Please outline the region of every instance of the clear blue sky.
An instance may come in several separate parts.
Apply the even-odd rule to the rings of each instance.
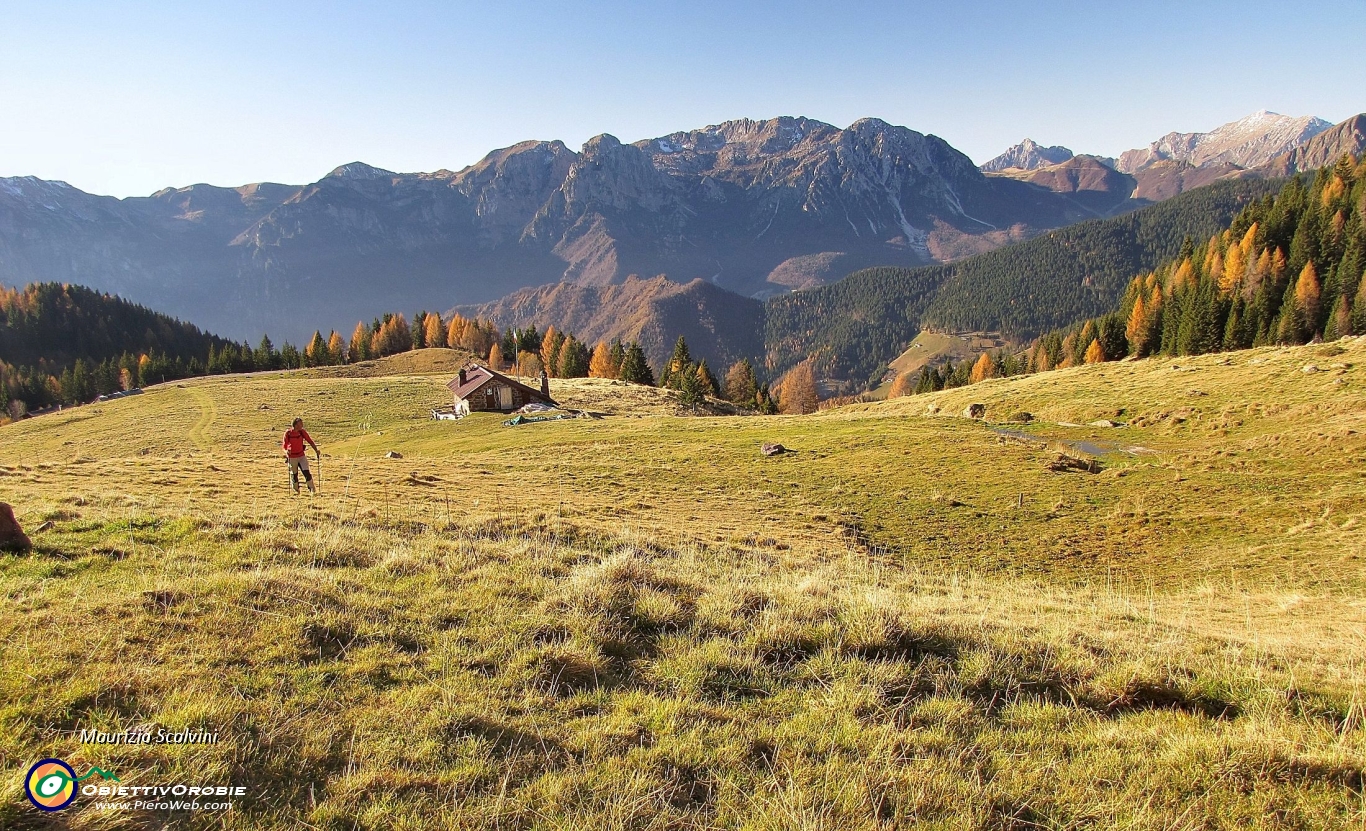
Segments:
[[[741,117],[804,115],[842,126],[867,115],[939,135],[980,163],[1025,136],[1080,151],[1112,155],[1173,130],[1206,130],[1260,109],[1339,120],[1366,108],[1366,0],[1283,2],[1006,3],[784,2],[460,2],[71,2],[3,0],[0,9],[0,175],[38,175],[104,194],[141,196],[168,185],[314,181],[338,164],[356,160],[399,171],[458,169],[492,149],[530,138],[563,140],[573,148],[602,131],[630,141]]]

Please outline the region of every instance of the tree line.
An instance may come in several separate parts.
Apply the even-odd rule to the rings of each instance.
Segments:
[[[390,313],[357,324],[348,340],[336,331],[315,331],[302,350],[287,341],[277,347],[267,334],[255,347],[204,333],[192,326],[113,297],[76,286],[42,284],[0,294],[4,325],[0,330],[0,419],[14,419],[49,406],[87,403],[97,397],[152,384],[198,376],[351,364],[423,348],[454,348],[468,351],[496,369],[536,377],[542,372],[557,378],[598,377],[677,390],[683,405],[698,408],[707,397],[720,398],[759,413],[815,411],[818,396],[810,364],[802,364],[773,385],[761,382],[749,359],[735,362],[720,380],[704,360],[694,361],[683,336],[657,375],[639,342],[618,339],[589,346],[570,332],[532,327],[500,329],[492,321],[421,311],[409,322],[403,313]]]

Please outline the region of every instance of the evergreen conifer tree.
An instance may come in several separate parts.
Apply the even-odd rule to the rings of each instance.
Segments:
[[[936,370],[932,370],[928,365],[922,367],[919,373],[914,390],[915,394],[922,394],[935,391],[936,384],[939,380]]]
[[[411,331],[411,349],[417,349],[426,348],[428,345],[426,335],[427,332],[426,321],[428,314],[424,309],[415,315]]]
[[[778,413],[778,403],[774,398],[768,385],[761,385],[756,395],[756,410],[763,415],[773,415]]]
[[[1223,334],[1216,297],[1218,290],[1212,281],[1202,279],[1194,291],[1189,292],[1183,303],[1182,315],[1178,332],[1177,352],[1182,355],[1197,355],[1216,350],[1222,342]]]
[[[1234,350],[1244,348],[1243,342],[1243,304],[1241,298],[1235,298],[1232,303],[1225,326],[1221,343],[1223,350]]]
[[[621,367],[619,377],[622,381],[649,386],[655,386],[655,380],[654,375],[648,364],[643,350],[637,342],[633,341],[625,348],[625,352]]]
[[[544,337],[533,324],[516,332],[516,343],[517,353],[529,352],[539,356],[543,345]]]
[[[681,389],[682,379],[685,374],[695,374],[695,369],[684,336],[680,335],[677,340],[671,357],[665,366],[661,380],[661,385],[668,388]]]
[[[696,371],[683,370],[676,374],[680,404],[691,410],[697,410],[705,401],[702,385]]]
[[[587,347],[572,334],[566,336],[557,356],[559,363],[557,370],[557,376],[563,378],[573,378],[588,377],[590,357]]]
[[[1359,286],[1351,304],[1349,319],[1353,334],[1366,334],[1366,274],[1363,275],[1359,282]]]
[[[1125,334],[1125,318],[1118,312],[1099,317],[1097,328],[1097,339],[1101,344],[1107,360],[1127,355],[1128,346]],[[1013,358],[1008,354],[1002,354],[1000,375],[1007,376],[1017,373],[1011,366]]]
[[[278,368],[278,355],[272,342],[268,335],[263,335],[255,353],[255,363],[259,369],[266,370]]]
[[[325,365],[328,363],[326,343],[323,339],[319,331],[315,330],[305,349],[305,366],[316,366]]]
[[[1338,296],[1325,324],[1324,335],[1324,341],[1331,341],[1353,334],[1351,322],[1350,308],[1346,296]]]

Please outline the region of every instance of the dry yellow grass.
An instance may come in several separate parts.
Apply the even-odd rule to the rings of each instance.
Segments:
[[[435,423],[426,413],[448,399],[439,354],[378,364],[370,376],[319,370],[197,380],[0,429],[0,498],[15,504],[39,547],[29,556],[0,558],[1,826],[38,826],[18,783],[31,761],[49,754],[112,769],[132,785],[207,774],[251,788],[231,815],[101,814],[80,801],[62,817],[73,827],[396,828],[1361,828],[1366,620],[1363,598],[1361,342],[1190,359],[1101,365],[802,417],[675,417],[668,394],[596,381],[552,382],[567,405],[617,414],[507,428],[493,414]],[[97,748],[76,743],[73,730],[146,725],[219,729],[216,746]],[[296,413],[324,447],[319,498],[289,497],[277,440]],[[1047,471],[1057,440],[1104,440],[1153,452],[1104,455],[1099,474]],[[978,400],[994,420],[1028,409],[1039,443],[1002,438],[977,421],[941,416]],[[798,452],[764,459],[760,442],[779,441]],[[1135,427],[1071,427],[1104,417]]]

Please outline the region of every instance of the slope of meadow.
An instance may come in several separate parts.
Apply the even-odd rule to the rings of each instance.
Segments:
[[[13,504],[37,545],[28,556],[0,555],[0,827],[46,827],[19,790],[26,767],[46,755],[116,771],[126,785],[204,777],[248,786],[231,814],[99,813],[82,798],[61,817],[72,827],[393,828],[1361,828],[1364,706],[1366,415],[1366,340],[1184,359],[1091,365],[800,417],[676,417],[670,394],[596,381],[555,382],[556,397],[609,415],[505,428],[497,415],[431,422],[427,410],[447,401],[441,362],[202,379],[0,428],[0,499]],[[319,497],[290,497],[276,442],[297,413],[324,448]],[[81,746],[73,731],[151,726],[217,729],[215,746]],[[1061,441],[1113,445],[1094,473],[1049,471]],[[1021,438],[952,414],[977,401],[993,422],[1031,412]],[[778,441],[797,452],[765,459],[763,441]]]

